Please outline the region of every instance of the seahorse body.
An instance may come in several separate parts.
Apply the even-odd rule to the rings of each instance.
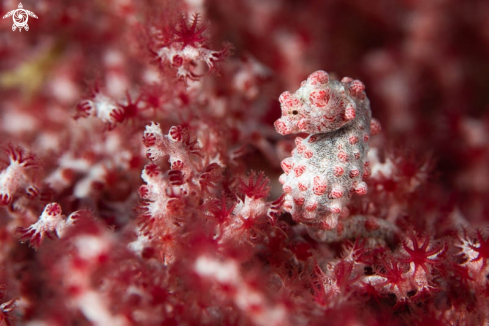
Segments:
[[[371,134],[381,131],[378,122],[372,119],[369,101],[364,92],[365,86],[361,81],[345,77],[341,81],[331,80],[325,71],[316,71],[309,76],[295,93],[284,92],[279,98],[283,116],[275,122],[275,128],[280,134],[309,133],[308,137],[304,139],[299,137],[295,139],[296,147],[292,152],[292,156],[283,160],[281,166],[285,173],[281,175],[279,180],[282,184],[285,194],[284,209],[291,214],[295,221],[304,223],[313,228],[325,230],[337,227],[339,217],[353,194],[367,194],[367,185],[362,180],[370,174],[367,158],[369,148],[368,141]]]

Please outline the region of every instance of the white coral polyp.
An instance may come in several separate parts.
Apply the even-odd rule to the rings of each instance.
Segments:
[[[87,115],[97,117],[103,122],[107,124],[111,127],[115,126],[119,119],[123,115],[123,111],[112,98],[107,96],[100,92],[97,92],[92,99],[84,101],[81,104],[82,109]]]
[[[194,79],[198,77],[195,71],[195,62],[205,62],[208,67],[208,71],[212,71],[214,68],[215,62],[219,60],[223,53],[223,51],[216,51],[201,47],[198,48],[188,45],[182,49],[181,48],[180,44],[171,44],[170,46],[159,49],[157,53],[158,59],[173,66],[177,67],[177,78],[185,78]],[[175,58],[178,58],[181,62],[176,62]]]

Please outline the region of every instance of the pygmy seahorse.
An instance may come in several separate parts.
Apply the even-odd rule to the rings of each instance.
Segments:
[[[279,180],[283,185],[283,189],[286,195],[283,206],[296,222],[301,222],[313,229],[330,230],[337,226],[339,216],[347,211],[346,206],[353,194],[363,195],[367,193],[367,185],[362,179],[370,174],[369,163],[367,159],[369,137],[380,132],[380,123],[371,117],[370,103],[364,91],[366,87],[361,81],[346,77],[339,81],[330,79],[325,71],[316,71],[309,76],[295,93],[283,92],[279,98],[283,116],[274,123],[277,132],[283,135],[295,133],[309,133],[308,137],[295,139],[296,148],[292,151],[292,155],[280,163],[285,173],[280,176]]]

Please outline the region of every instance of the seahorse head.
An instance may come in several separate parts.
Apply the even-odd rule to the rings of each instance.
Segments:
[[[299,97],[288,92],[285,92],[280,95],[279,100],[281,105],[282,117],[275,122],[274,125],[278,133],[284,135],[288,134],[301,132],[308,120],[308,108],[306,103]]]
[[[276,121],[274,125],[278,133],[283,135],[295,133],[321,133],[333,131],[338,129],[350,122],[355,118],[356,106],[355,100],[348,95],[350,94],[348,86],[351,82],[330,81],[327,73],[323,71],[317,71],[308,77],[306,81],[303,81],[300,88],[294,93],[286,92],[282,93],[279,99],[281,105],[282,117]],[[359,91],[363,94],[363,90]]]

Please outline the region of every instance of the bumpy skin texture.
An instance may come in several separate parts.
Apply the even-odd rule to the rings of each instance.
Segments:
[[[348,212],[345,207],[353,194],[363,195],[367,193],[367,185],[362,180],[370,174],[367,158],[369,135],[380,132],[380,125],[371,116],[369,101],[364,92],[365,87],[363,82],[346,77],[339,81],[331,80],[325,71],[316,71],[309,76],[307,80],[302,82],[301,87],[293,94],[285,91],[279,98],[282,110],[282,117],[275,122],[275,128],[280,134],[303,133],[311,133],[306,139],[298,137],[295,139],[296,147],[292,152],[292,156],[283,160],[281,165],[284,171],[279,180],[282,184],[285,194],[284,209],[291,214],[295,221],[307,224],[311,229],[330,230],[337,226],[339,216]]]

